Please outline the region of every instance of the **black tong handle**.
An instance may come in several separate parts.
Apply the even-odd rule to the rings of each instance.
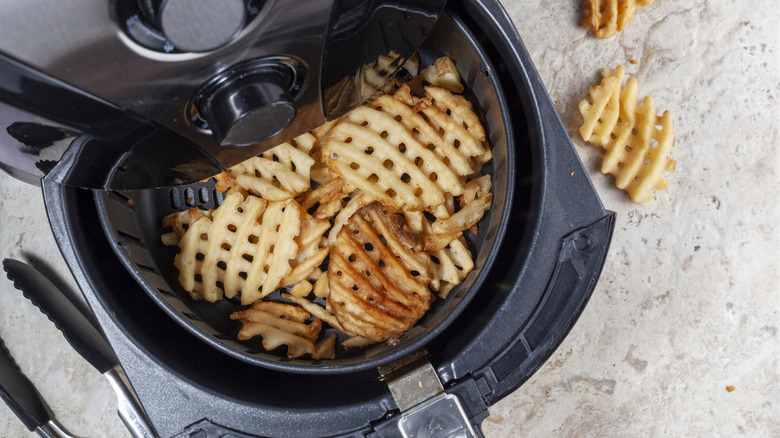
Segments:
[[[51,421],[51,413],[33,384],[23,373],[6,347],[4,342],[0,338],[0,396],[27,428],[31,431]]]
[[[117,365],[118,360],[102,334],[68,298],[62,294],[58,288],[32,266],[18,260],[4,259],[3,265],[8,277],[17,289],[47,316],[63,334],[66,339],[72,347],[102,374]]]

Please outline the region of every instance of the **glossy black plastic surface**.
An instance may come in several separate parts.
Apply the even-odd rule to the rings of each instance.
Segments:
[[[389,78],[398,70],[421,45],[434,25],[447,0],[402,0],[398,1],[378,0],[357,1],[349,0],[335,0],[324,47],[321,83],[323,109],[326,119],[333,119],[365,101]]]
[[[278,134],[294,120],[297,110],[291,94],[291,86],[294,80],[293,73],[285,63],[266,62],[258,65],[251,64],[246,68],[240,68],[219,77],[202,92],[202,97],[198,97],[198,111],[204,118],[216,141],[222,146],[249,146]]]
[[[13,0],[14,6],[0,15],[0,59],[18,61],[26,69],[15,69],[7,62],[0,62],[0,77],[5,88],[24,85],[28,94],[46,96],[46,101],[32,99],[19,103],[10,98],[0,98],[12,111],[0,107],[0,124],[37,121],[33,116],[15,117],[16,110],[60,123],[79,134],[99,130],[117,134],[108,141],[98,136],[77,144],[84,150],[71,153],[74,165],[91,167],[92,173],[61,174],[60,182],[87,188],[147,188],[198,181],[325,123],[322,73],[345,74],[336,80],[361,82],[365,66],[375,65],[378,56],[391,54],[400,60],[409,58],[433,25],[444,0],[431,2],[406,0],[361,2],[325,0],[230,1],[233,6],[241,4],[245,23],[235,31],[192,3],[181,0],[84,0],[66,5],[52,5],[46,0]],[[305,74],[283,99],[258,98],[273,88],[284,88],[262,78],[255,89],[246,83],[241,87],[245,92],[222,97],[209,117],[218,130],[215,135],[194,109],[193,101],[205,85],[248,62],[282,56],[294,60]],[[18,169],[40,178],[62,158],[64,147],[38,167],[25,155],[21,160],[3,160],[2,167]],[[136,133],[137,120],[167,132],[148,139],[154,145],[138,147],[134,143],[144,137],[123,135]],[[191,20],[202,20],[201,26],[174,25],[166,30],[166,13],[170,9],[178,19],[193,13]],[[238,110],[242,117],[229,110],[233,96],[241,100],[247,94],[254,103]],[[136,173],[119,177],[126,165],[121,162],[126,152],[132,154]],[[252,131],[252,122],[283,111],[281,118]],[[326,117],[335,117],[363,102],[359,96]],[[168,39],[164,33],[182,29],[188,32],[177,40]],[[360,97],[373,92],[381,83],[360,87]],[[48,21],[52,15],[38,12],[56,8],[56,27]],[[80,117],[89,108],[104,107],[104,112],[90,112],[90,117]],[[19,148],[16,141],[7,146],[0,137],[0,148]],[[51,118],[49,113],[58,107],[63,118]],[[202,36],[206,43],[203,47],[192,47]],[[238,22],[236,14],[228,14],[226,21]],[[148,166],[154,171],[147,175],[139,171]],[[73,109],[72,120],[63,108]],[[330,66],[323,68],[323,54]],[[221,2],[207,1],[209,7]],[[384,73],[392,74],[397,65]]]
[[[0,165],[28,174],[32,178],[45,177],[57,164],[63,168],[58,174],[58,183],[88,188],[128,188],[165,186],[203,179],[222,169],[215,160],[198,146],[166,129],[20,63],[0,54]]]

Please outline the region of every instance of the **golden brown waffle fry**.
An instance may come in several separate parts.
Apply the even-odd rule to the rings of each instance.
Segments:
[[[602,71],[602,83],[590,89],[591,105],[585,99],[578,105],[585,121],[579,130],[583,139],[604,148],[606,152],[602,158],[601,172],[615,175],[617,187],[627,191],[634,202],[644,203],[653,199],[652,190],[663,190],[669,185],[661,176],[662,171],[673,172],[677,162],[668,157],[674,145],[673,122],[670,114],[667,110],[661,117],[656,115],[653,97],[647,95],[637,107],[637,82],[635,78],[629,78],[624,89],[622,85],[625,69],[622,65],[612,70],[606,69]]]
[[[582,27],[594,29],[597,38],[609,38],[615,35],[617,31],[622,31],[627,23],[632,20],[638,8],[652,4],[654,0],[585,0],[583,6],[586,14],[581,23]]]
[[[422,79],[430,83],[435,86],[443,88],[455,93],[461,93],[465,90],[461,83],[460,76],[453,62],[450,58],[445,56],[436,59],[432,65],[424,69],[421,74]]]
[[[307,133],[271,149],[256,157],[251,158],[229,169],[228,174],[235,180],[236,184],[244,189],[269,201],[280,201],[294,197],[308,190],[310,186],[310,171],[315,161],[309,156],[309,152],[315,144],[316,140],[313,135]]]
[[[429,261],[426,254],[414,251],[416,236],[408,234],[403,228],[403,216],[387,210],[380,203],[372,203],[354,215],[338,235],[338,244],[332,248],[329,272],[330,293],[328,300],[345,334],[353,336],[360,336],[377,342],[395,338],[413,326],[428,308],[432,297],[426,286],[430,273]]]
[[[306,354],[311,354],[314,359],[333,357],[335,343],[335,339],[329,338],[319,344],[315,344],[320,333],[322,322],[316,318],[307,325],[306,321],[312,316],[300,307],[274,302],[257,302],[249,309],[231,314],[230,319],[242,321],[242,327],[238,335],[238,340],[247,340],[258,335],[262,337],[263,348],[270,351],[283,345],[287,347],[287,357],[296,358]]]

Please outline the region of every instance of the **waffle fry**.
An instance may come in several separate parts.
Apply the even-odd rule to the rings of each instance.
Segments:
[[[486,142],[486,135],[483,127],[471,104],[465,97],[453,94],[442,88],[430,86],[425,87],[426,97],[432,104],[423,107],[422,111],[433,126],[441,132],[446,142],[454,145],[456,149],[466,154],[477,164],[484,164],[492,159],[492,152]]]
[[[270,302],[257,302],[246,310],[232,313],[229,318],[243,322],[238,335],[238,340],[247,340],[261,335],[263,347],[269,351],[282,346],[287,346],[287,357],[296,358],[309,353],[313,359],[332,358],[335,354],[335,340],[333,336],[316,344],[315,343],[320,333],[322,322],[316,318],[307,324],[306,321],[312,316],[302,308],[282,303]]]
[[[617,31],[622,31],[627,23],[633,19],[636,11],[640,7],[652,4],[654,0],[585,0],[583,6],[586,14],[581,23],[582,27],[594,29],[596,37],[603,39],[609,38],[615,35]]]
[[[474,200],[457,212],[445,219],[438,220],[432,224],[433,231],[438,234],[458,232],[468,229],[477,224],[484,214],[490,207],[492,203],[493,193],[488,193],[483,196]]]
[[[460,76],[452,60],[448,57],[440,57],[433,62],[435,63],[424,69],[421,74],[422,79],[430,83],[435,86],[443,88],[455,93],[461,93],[465,90],[461,83]]]
[[[584,100],[578,105],[585,121],[579,130],[583,139],[597,146],[603,147],[606,152],[602,158],[601,172],[615,175],[617,187],[628,192],[631,200],[640,203],[648,202],[653,199],[652,190],[663,190],[669,185],[661,175],[661,171],[673,172],[677,163],[668,156],[674,145],[672,117],[667,110],[661,117],[657,116],[652,95],[645,97],[637,107],[637,82],[635,78],[628,79],[625,88],[621,87],[626,68],[621,65],[612,70],[606,69],[602,71],[602,83],[590,89],[591,104]]]
[[[162,220],[162,224],[163,228],[171,228],[171,231],[161,235],[161,239],[164,245],[169,246],[173,246],[177,245],[191,224],[203,217],[210,217],[212,212],[202,210],[196,207],[194,207],[187,210],[179,212],[175,212],[165,216]]]
[[[281,281],[279,287],[284,287],[300,283],[310,276],[313,272],[318,271],[319,266],[323,263],[329,252],[326,241],[323,236],[330,227],[330,223],[325,220],[319,220],[312,217],[301,208],[299,208],[301,223],[300,233],[293,239],[298,248],[298,253],[290,262],[291,270],[287,276]]]
[[[433,279],[430,284],[431,289],[438,292],[440,298],[446,298],[451,289],[462,282],[475,266],[470,252],[464,239],[461,237],[452,241],[445,247],[440,250],[431,253],[433,275]]]
[[[202,298],[214,302],[224,296],[233,297],[241,290],[241,303],[250,304],[278,288],[283,280],[292,270],[290,262],[297,257],[299,246],[294,240],[301,232],[300,208],[290,201],[277,202],[268,204],[262,199],[248,196],[245,201],[239,193],[232,193],[226,197],[221,206],[213,212],[213,221],[205,217],[200,219],[189,228],[179,243],[181,251],[173,261],[178,270],[180,283],[196,299]],[[277,241],[286,243],[275,246]]]
[[[449,139],[444,136],[421,115],[414,108],[422,99],[414,99],[411,95],[408,87],[402,87],[392,98],[388,96],[381,96],[375,100],[371,104],[381,108],[415,135],[420,143],[424,144],[426,148],[431,149],[438,158],[446,163],[459,176],[472,174],[475,170],[468,156],[458,149],[454,139]]]
[[[335,315],[320,305],[301,297],[296,296],[293,294],[281,294],[282,297],[300,306],[312,315],[333,327],[339,330],[343,330],[338,320]]]
[[[361,106],[350,112],[346,119],[334,127],[331,137],[327,140],[323,152],[329,157],[327,164],[331,171],[372,197],[398,209],[405,207],[412,210],[430,209],[443,203],[445,190],[452,190],[460,193],[462,189],[456,175],[439,159],[415,139],[413,135],[388,114],[367,106]]]
[[[316,142],[315,136],[307,133],[267,151],[260,155],[249,159],[232,167],[228,172],[237,185],[247,191],[270,201],[281,201],[297,196],[310,188],[310,171],[315,162],[308,154]]]
[[[429,307],[431,296],[426,286],[430,271],[425,254],[413,251],[415,237],[405,232],[402,227],[403,216],[387,210],[379,203],[372,203],[356,213],[338,235],[338,243],[332,250],[329,271],[329,301],[344,333],[369,339],[377,342],[395,338],[413,326]]]
[[[329,170],[370,197],[394,208],[416,211],[425,210],[436,214],[447,201],[447,194],[458,197],[463,191],[463,185],[457,176],[473,174],[475,164],[481,164],[493,158],[490,149],[486,147],[484,129],[467,100],[439,87],[426,87],[426,96],[420,103],[424,118],[402,101],[386,95],[377,98],[369,104],[356,108],[334,127],[325,141],[323,151]]]

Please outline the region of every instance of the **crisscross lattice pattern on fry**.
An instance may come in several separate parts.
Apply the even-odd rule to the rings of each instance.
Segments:
[[[430,306],[431,296],[426,284],[430,276],[430,264],[427,255],[413,249],[416,245],[415,237],[403,230],[403,216],[387,210],[379,203],[372,203],[354,214],[338,235],[338,244],[332,249],[329,270],[329,301],[344,332],[350,335],[363,337],[377,342],[395,338],[413,326]]]
[[[313,135],[306,133],[259,155],[229,168],[228,173],[240,187],[269,201],[279,201],[291,198],[308,190],[310,186],[310,171],[315,161],[310,157],[309,153],[316,141]]]
[[[473,174],[475,165],[491,160],[490,150],[486,147],[484,130],[469,102],[439,87],[426,87],[426,96],[414,108],[386,94],[350,112],[345,119],[334,127],[326,141],[323,152],[331,171],[372,198],[397,209],[435,212],[453,196],[459,196],[464,190],[459,176]]]
[[[585,0],[583,5],[586,15],[580,24],[584,27],[594,29],[596,37],[603,39],[613,37],[617,31],[622,31],[627,23],[633,19],[636,11],[639,7],[650,5],[655,0]]]
[[[196,207],[186,210],[172,213],[164,217],[161,224],[165,228],[171,228],[170,232],[164,233],[161,237],[163,244],[170,246],[177,245],[191,224],[205,216],[210,218],[211,212],[206,210],[202,210]]]
[[[238,340],[247,340],[256,336],[262,336],[263,348],[270,351],[283,345],[287,347],[287,357],[296,358],[309,353],[313,359],[333,358],[335,354],[335,345],[336,337],[335,333],[319,342],[316,342],[320,334],[322,323],[320,319],[315,318],[310,322],[306,323],[312,316],[302,308],[282,303],[261,301],[255,303],[249,309],[231,314],[230,319],[242,321],[242,327],[237,336]]]
[[[293,200],[267,203],[261,199],[249,196],[245,201],[240,193],[232,193],[226,197],[221,206],[213,212],[213,221],[203,217],[192,225],[179,243],[181,250],[173,262],[179,270],[179,282],[195,298],[202,298],[213,303],[224,295],[231,297],[241,291],[242,304],[249,304],[269,294],[279,287],[282,281],[292,270],[291,261],[297,257],[299,248],[295,238],[301,233],[301,209]],[[276,246],[277,241],[286,243]]]
[[[629,79],[623,89],[622,84],[625,71],[625,67],[621,65],[614,70],[606,69],[602,71],[603,80],[600,84],[590,89],[591,104],[584,100],[580,102],[579,108],[585,121],[579,130],[583,139],[603,148],[607,151],[603,154],[601,172],[615,175],[617,187],[627,191],[633,201],[642,203],[653,199],[652,189],[663,190],[669,185],[661,176],[661,171],[673,172],[676,162],[668,157],[674,143],[672,118],[667,110],[660,118],[656,113],[652,96],[645,97],[640,105],[637,105],[637,82],[635,78]]]

